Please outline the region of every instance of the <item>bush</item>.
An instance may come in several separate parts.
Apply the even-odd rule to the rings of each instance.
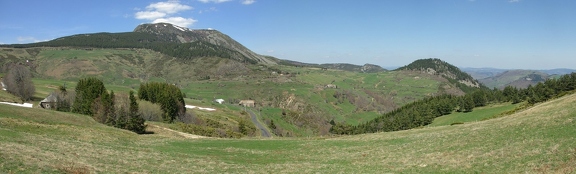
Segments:
[[[23,102],[27,101],[31,99],[35,92],[35,88],[33,83],[31,79],[32,75],[30,71],[23,65],[13,65],[3,79],[3,82],[6,86],[6,90],[11,93],[19,97]]]
[[[179,88],[174,85],[167,84],[167,83],[150,82],[141,84],[138,91],[138,95],[141,100],[144,100],[159,104],[163,112],[163,121],[170,123],[172,122],[180,116],[186,113],[183,94]]]
[[[140,114],[145,120],[150,121],[162,121],[162,115],[163,113],[161,109],[160,105],[151,103],[152,102],[141,100],[137,103],[139,103],[139,112]]]

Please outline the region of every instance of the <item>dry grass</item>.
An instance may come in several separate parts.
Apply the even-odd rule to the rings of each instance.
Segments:
[[[341,137],[329,139],[272,139],[268,140],[246,139],[191,139],[177,132],[167,130],[156,125],[150,126],[150,130],[156,133],[148,135],[137,135],[130,132],[100,125],[85,116],[34,109],[10,107],[0,107],[0,170],[9,173],[51,173],[110,173],[136,172],[141,173],[288,173],[510,173],[576,173],[576,109],[576,95],[571,95],[547,103],[541,104],[519,113],[505,117],[455,126],[442,126],[387,133],[380,133]]]

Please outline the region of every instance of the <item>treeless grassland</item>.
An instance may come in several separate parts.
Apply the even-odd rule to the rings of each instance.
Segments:
[[[505,117],[453,126],[438,126],[404,131],[347,136],[333,138],[245,139],[187,138],[176,133],[151,126],[156,134],[139,135],[99,124],[86,116],[35,109],[31,109],[8,106],[0,106],[0,171],[7,173],[102,173],[122,173],[126,172],[147,173],[327,173],[575,173],[576,167],[576,94],[572,94]]]

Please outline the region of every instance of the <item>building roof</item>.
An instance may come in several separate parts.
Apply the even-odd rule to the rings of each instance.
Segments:
[[[40,103],[49,102],[57,102],[57,97],[55,93],[51,93],[51,94],[41,101]]]

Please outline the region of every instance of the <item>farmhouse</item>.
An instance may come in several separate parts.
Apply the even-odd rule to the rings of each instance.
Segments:
[[[56,107],[57,103],[57,97],[55,93],[51,93],[50,95],[41,101],[39,105],[43,108],[46,109],[52,109]]]
[[[255,101],[253,100],[241,100],[239,103],[239,105],[241,105],[245,107],[254,107],[255,105]]]

